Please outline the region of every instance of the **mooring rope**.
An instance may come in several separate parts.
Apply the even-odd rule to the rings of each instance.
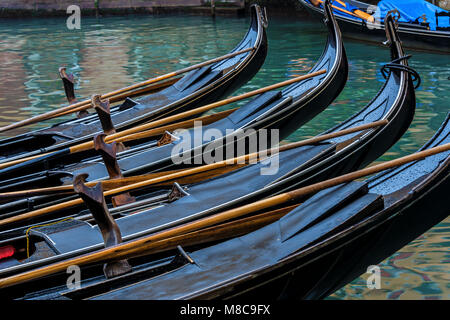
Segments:
[[[394,69],[404,71],[410,73],[412,77],[412,82],[417,82],[414,88],[416,89],[420,86],[421,82],[421,78],[418,72],[414,69],[412,67],[400,64],[399,62],[403,60],[407,60],[413,56],[411,55],[406,55],[399,58],[393,60],[389,63],[386,64],[382,66],[380,70],[385,80],[388,76],[388,72],[387,69],[392,70],[390,69]]]

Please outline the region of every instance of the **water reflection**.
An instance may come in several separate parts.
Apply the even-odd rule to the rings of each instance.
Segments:
[[[12,122],[26,118],[27,114],[23,111],[28,104],[27,97],[25,90],[25,84],[26,78],[24,66],[22,62],[22,57],[20,53],[25,40],[18,37],[7,37],[0,41],[0,104],[3,108],[0,108],[0,125],[4,125]]]
[[[82,18],[82,30],[67,30],[63,18],[15,20],[0,20],[0,126],[59,107],[65,103],[64,93],[57,69],[64,65],[77,76],[76,93],[79,98],[88,97],[94,93],[102,93],[218,56],[226,53],[240,41],[246,32],[249,20],[217,17],[215,23],[208,17],[127,16],[98,19],[92,18]],[[450,293],[449,280],[449,246],[450,220],[448,219],[382,263],[382,290],[367,290],[364,275],[336,293],[331,298],[348,299],[448,299]],[[268,31],[269,53],[265,63],[253,80],[238,90],[237,94],[281,81],[306,73],[319,58],[326,41],[326,30],[315,22],[305,22],[288,19],[271,19]],[[334,103],[317,117],[288,137],[287,141],[295,141],[313,136],[344,120],[364,107],[375,95],[384,83],[379,68],[391,58],[387,48],[366,45],[347,41],[345,45],[349,61],[350,72],[347,85]],[[417,93],[417,111],[410,129],[379,161],[389,160],[415,151],[432,136],[447,114],[450,97],[450,65],[447,56],[414,52],[409,64],[422,75],[422,84]],[[5,133],[12,136],[26,129],[22,129]],[[242,101],[234,105],[221,108],[230,108],[246,103]],[[33,128],[38,128],[49,124],[36,124]],[[56,119],[48,123],[60,121]]]
[[[128,50],[128,33],[125,29],[123,33],[119,30],[101,30],[86,32],[83,38],[83,47],[79,52],[80,61],[77,67],[80,70],[77,75],[78,79],[82,80],[81,85],[83,89],[76,93],[87,97],[90,93],[102,93],[105,88],[105,79],[107,79],[108,85],[112,88],[118,88],[126,86],[133,82],[133,78],[128,74],[127,67],[129,59]],[[115,70],[113,76],[111,76],[111,70]]]
[[[344,299],[422,299],[430,300],[437,299],[450,299],[450,271],[449,273],[450,254],[448,250],[450,227],[450,221],[447,220],[434,228],[409,244],[390,258],[385,260],[381,266],[381,290],[368,290],[365,285],[367,277],[363,276],[335,293],[331,298]]]

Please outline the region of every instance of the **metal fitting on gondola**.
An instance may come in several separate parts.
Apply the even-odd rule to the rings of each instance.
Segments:
[[[164,145],[169,144],[180,139],[180,138],[174,135],[167,131],[166,130],[162,137],[158,140],[157,145],[157,146],[161,146]]]
[[[267,28],[268,26],[268,17],[266,7],[265,7],[261,10],[263,10],[262,17],[262,24],[264,28]]]
[[[393,69],[407,72],[411,75],[412,79],[412,81],[416,83],[414,87],[416,89],[420,86],[421,82],[421,78],[419,74],[416,70],[409,66],[398,63],[403,60],[407,60],[413,56],[411,55],[406,55],[401,57],[400,57],[391,61],[391,62],[386,64],[382,66],[380,70],[384,78],[387,79],[388,75],[388,70],[392,70]]]

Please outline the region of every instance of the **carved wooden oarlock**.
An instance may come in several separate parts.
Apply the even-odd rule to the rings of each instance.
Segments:
[[[91,97],[91,102],[97,113],[101,123],[102,128],[105,134],[109,135],[115,133],[116,133],[116,131],[110,115],[110,104],[109,99],[103,100],[101,100],[101,95],[96,94]]]
[[[112,121],[110,111],[110,104],[109,99],[101,100],[101,95],[96,94],[91,97],[91,102],[98,116],[104,133],[108,135],[116,133],[116,130]],[[124,151],[126,148],[121,141],[117,145],[117,152]]]
[[[120,230],[116,222],[111,215],[106,204],[105,198],[104,198],[102,185],[100,182],[95,186],[91,188],[85,185],[87,174],[76,175],[73,181],[74,190],[78,193],[92,214],[101,232],[104,242],[106,248],[122,243],[122,238]],[[127,259],[105,263],[103,267],[103,271],[106,277],[109,278],[115,277],[133,271]]]
[[[110,179],[116,179],[123,178],[123,176],[116,157],[118,144],[115,141],[109,144],[105,143],[104,139],[106,135],[103,133],[99,133],[94,138],[94,146],[95,150],[99,152],[103,160],[108,172]],[[136,198],[132,197],[128,192],[112,197],[112,202],[114,206],[118,206],[133,202],[134,202]]]
[[[160,146],[164,145],[169,144],[180,139],[180,138],[167,131],[165,131],[165,132],[159,140],[158,139],[157,146]]]
[[[77,101],[74,90],[74,75],[72,74],[68,74],[65,67],[60,67],[59,70],[59,74],[61,79],[62,79],[66,97],[68,101],[69,105],[76,103]],[[77,117],[80,118],[86,117],[90,113],[86,110],[82,110],[77,113]]]

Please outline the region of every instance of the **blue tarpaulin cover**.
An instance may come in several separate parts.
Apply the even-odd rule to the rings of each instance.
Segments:
[[[377,18],[379,17],[384,18],[388,12],[388,11],[396,9],[399,11],[400,15],[399,22],[414,22],[420,17],[425,14],[431,30],[436,30],[436,19],[435,12],[448,12],[424,0],[382,0],[377,4],[378,8],[375,17]],[[450,27],[449,17],[445,16],[440,16],[442,17],[438,17],[439,27]],[[421,22],[424,20],[420,19],[418,20]]]
[[[377,9],[374,16],[377,20],[383,20],[383,19],[389,11],[396,9],[399,11],[400,15],[399,21],[409,23],[415,22],[418,18],[420,22],[425,22],[420,17],[425,14],[431,30],[436,30],[436,19],[435,12],[448,12],[424,0],[381,0],[377,5]],[[352,15],[346,14],[346,13],[336,9],[336,7],[352,12],[358,8],[342,0],[331,2],[334,7],[333,11],[336,15],[359,19]],[[438,27],[450,27],[449,16],[440,16],[438,19]],[[340,2],[346,3],[344,7]],[[319,4],[322,9],[324,4]]]
[[[334,9],[337,8],[335,7],[343,9],[350,12],[354,12],[352,11],[359,8],[356,7],[351,5],[351,4],[344,2],[346,1],[340,1],[346,4],[345,5],[344,7],[341,3],[337,2],[339,1],[335,1],[331,4],[336,8],[333,9],[333,13],[337,15],[354,18],[356,17],[353,15],[348,14],[342,11]],[[323,10],[323,4],[320,4],[320,6]]]
[[[343,1],[341,2],[345,3],[345,6],[344,6],[340,3],[336,1],[335,1],[331,4],[335,7],[337,7],[345,10],[351,12],[354,10],[358,9],[357,7],[353,6],[350,4]],[[344,12],[339,10],[333,9],[333,13],[343,16],[354,18],[356,18],[352,15],[350,15]]]

